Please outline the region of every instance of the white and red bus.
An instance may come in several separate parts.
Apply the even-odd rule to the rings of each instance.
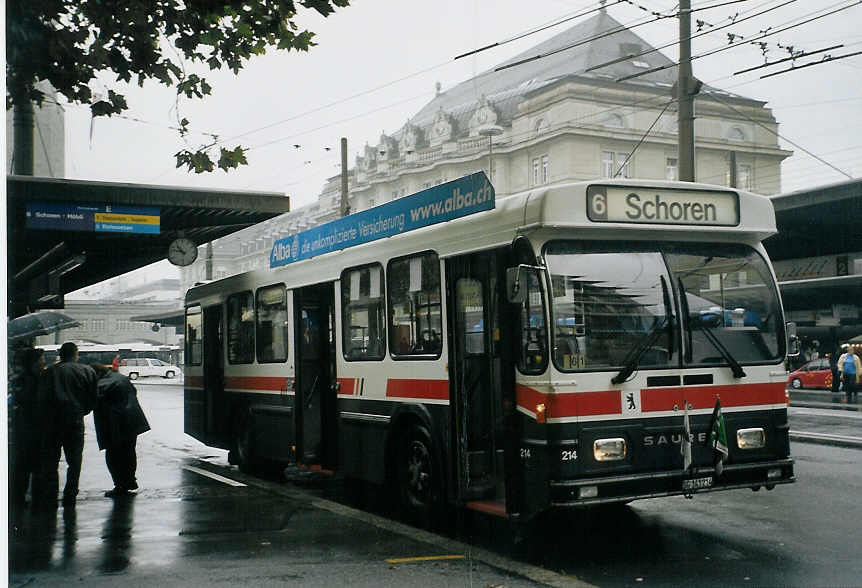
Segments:
[[[469,191],[457,181],[434,188],[442,204],[428,204],[422,193],[275,242],[269,267],[194,287],[186,295],[185,431],[205,443],[230,450],[230,459],[246,470],[265,459],[314,466],[392,487],[406,509],[422,513],[445,501],[521,520],[550,509],[740,488],[768,488],[795,481],[789,449],[784,360],[788,345],[779,291],[762,241],[777,230],[770,199],[730,188],[659,181],[607,180],[546,186],[494,201],[490,186]],[[717,399],[721,406],[728,447],[723,469],[707,444]],[[439,217],[480,201],[482,211],[409,231],[410,220]]]

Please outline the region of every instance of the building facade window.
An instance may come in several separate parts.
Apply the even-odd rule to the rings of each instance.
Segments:
[[[547,155],[541,157],[541,175],[543,184],[547,184],[549,180],[549,171],[548,169],[549,159]]]
[[[92,330],[95,331],[104,331],[105,329],[105,319],[92,319]]]
[[[737,164],[737,187],[746,190],[753,190],[753,179],[752,166],[749,164]]]
[[[746,141],[746,137],[745,133],[741,128],[737,127],[732,127],[728,134],[728,138],[732,140],[739,141]]]
[[[674,157],[666,157],[665,175],[665,179],[674,181],[678,179],[678,158]]]
[[[621,177],[624,178],[630,178],[630,166],[631,160],[626,161],[629,154],[622,152],[603,151],[601,160],[602,172],[602,177],[607,178]]]

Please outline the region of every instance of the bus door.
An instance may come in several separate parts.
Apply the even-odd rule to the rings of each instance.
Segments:
[[[335,371],[334,312],[334,283],[328,283],[297,289],[294,294],[296,357],[296,388],[295,405],[297,440],[297,462],[309,465],[316,464],[329,469],[335,469],[337,458],[335,442],[337,436],[336,427],[337,396]]]
[[[505,335],[501,317],[499,269],[502,261],[498,252],[492,251],[461,256],[447,261],[449,307],[454,311],[449,315],[451,337],[450,378],[452,389],[455,442],[457,457],[457,475],[460,498],[465,501],[494,499],[501,502],[505,495],[504,474],[504,401],[514,395],[512,378],[506,378],[504,367],[505,348],[503,342]]]
[[[203,381],[206,412],[205,423],[205,430],[209,441],[206,443],[219,447],[229,447],[231,432],[230,414],[225,397],[224,384],[223,309],[221,305],[214,305],[203,309]]]

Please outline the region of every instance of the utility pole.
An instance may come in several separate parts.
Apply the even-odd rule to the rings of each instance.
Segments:
[[[349,214],[348,191],[348,178],[347,155],[347,139],[344,137],[341,138],[341,187],[340,210],[340,217],[344,217]]]
[[[678,80],[676,86],[676,95],[678,99],[678,138],[679,180],[691,182],[695,181],[694,111],[694,97],[699,91],[701,83],[693,78],[691,64],[691,0],[680,0],[678,17],[679,18],[680,54],[678,69]]]
[[[32,176],[34,172],[34,111],[32,103],[28,101],[13,108],[13,150],[14,174]]]

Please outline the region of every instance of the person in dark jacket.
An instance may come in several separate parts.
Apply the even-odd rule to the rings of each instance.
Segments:
[[[78,348],[73,342],[67,342],[60,347],[59,354],[60,361],[47,369],[46,379],[49,390],[50,406],[44,410],[53,410],[54,428],[47,443],[44,475],[47,499],[55,501],[59,485],[58,468],[61,448],[68,466],[63,497],[63,506],[74,506],[78,492],[84,442],[84,428],[83,417],[92,410],[96,402],[96,373],[90,366],[78,363]]]
[[[33,483],[32,493],[35,498],[37,490],[36,485],[41,441],[40,430],[44,424],[37,419],[37,413],[41,380],[45,367],[44,350],[26,347],[19,350],[16,357],[18,369],[10,385],[11,398],[9,439],[12,449],[10,453],[10,473],[9,486],[11,507],[22,507],[26,502],[27,488]]]
[[[127,376],[113,371],[109,366],[94,366],[98,374],[97,393],[98,400],[94,413],[97,441],[100,449],[105,449],[105,461],[114,483],[114,489],[105,492],[105,496],[113,498],[129,494],[138,488],[136,477],[136,444],[137,436],[151,429],[138,401],[136,389]]]

